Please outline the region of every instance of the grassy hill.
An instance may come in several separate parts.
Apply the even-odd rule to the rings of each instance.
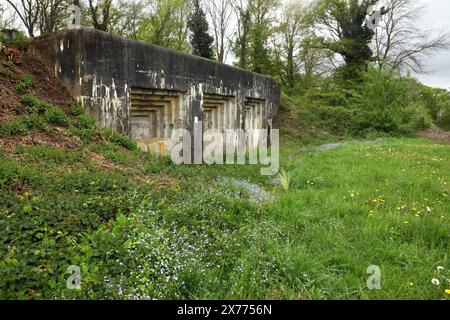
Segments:
[[[414,138],[390,138],[372,143],[354,142],[333,148],[303,149],[304,144],[333,140],[331,135],[313,135],[299,129],[295,104],[285,104],[280,119],[289,118],[291,123],[283,130],[281,160],[285,174],[281,177],[260,177],[259,166],[176,166],[168,158],[157,158],[139,151],[132,141],[112,131],[99,128],[44,69],[39,67],[39,62],[27,63],[31,57],[21,56],[14,61],[1,54],[0,95],[9,98],[0,107],[0,298],[7,299],[94,299],[234,298],[305,299],[393,299],[398,298],[449,299],[450,264],[448,260],[450,237],[450,145]],[[382,290],[369,291],[366,287],[367,269],[371,265],[380,265],[382,273]],[[68,269],[72,264],[81,268],[81,289],[67,289]],[[433,278],[439,279],[440,285],[431,284]]]

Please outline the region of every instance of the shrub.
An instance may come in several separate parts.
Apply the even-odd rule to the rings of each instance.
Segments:
[[[99,133],[95,128],[93,129],[80,129],[75,127],[71,127],[68,131],[69,135],[78,137],[84,144],[88,144],[92,142],[95,136],[99,135]]]
[[[46,129],[45,123],[42,117],[35,113],[31,113],[33,114],[24,115],[14,118],[7,122],[0,124],[0,136],[19,135],[27,135],[29,132],[29,130],[42,129]]]
[[[21,101],[23,105],[27,107],[31,110],[36,111],[38,108],[41,102],[37,97],[31,94],[27,94],[23,96],[22,95]]]
[[[32,130],[35,129],[43,129],[45,128],[45,124],[43,118],[38,115],[39,114],[33,113],[32,114],[23,116],[20,118],[22,118],[21,122],[25,124],[27,128]]]
[[[400,131],[398,120],[395,118],[393,113],[385,110],[373,110],[369,111],[361,109],[357,111],[354,121],[353,128],[353,133],[356,135],[361,135],[363,136],[373,131],[388,133],[396,133]]]
[[[427,129],[431,127],[433,123],[433,120],[428,109],[420,103],[412,103],[412,104],[403,110],[402,109],[402,114],[401,123],[406,125],[403,126],[404,131],[408,132]]]
[[[52,105],[51,104],[41,100],[35,96],[31,94],[27,94],[23,96],[22,95],[21,101],[23,105],[27,107],[30,111],[35,112],[44,112],[48,109],[52,107]]]
[[[47,110],[45,111],[44,116],[45,120],[50,124],[65,126],[69,126],[69,121],[67,116],[66,115],[63,110],[58,107],[53,105],[49,105]]]
[[[16,117],[18,118],[14,118],[8,122],[0,124],[0,136],[18,135],[23,136],[28,134],[28,128],[21,117]]]
[[[28,74],[23,74],[20,79],[19,83],[16,86],[16,90],[20,93],[25,93],[35,85],[35,80],[33,76]]]
[[[12,71],[6,68],[0,68],[0,73],[4,75],[7,78],[11,78],[13,74]]]
[[[442,111],[439,118],[438,117],[437,123],[439,126],[447,130],[450,130],[450,106],[449,108],[442,110]]]
[[[72,101],[73,102],[69,102],[68,105],[70,112],[71,115],[76,116],[80,116],[85,114],[85,110],[84,107],[79,104],[79,103]]]
[[[82,114],[77,117],[73,123],[76,128],[83,129],[92,129],[95,127],[96,123],[96,119],[88,115],[86,115]]]
[[[137,145],[134,141],[127,137],[111,129],[106,129],[105,128],[104,133],[108,140],[109,141],[125,148],[129,150],[133,151],[137,149]]]

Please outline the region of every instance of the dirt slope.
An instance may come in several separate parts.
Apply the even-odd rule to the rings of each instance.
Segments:
[[[51,73],[38,59],[28,54],[18,50],[4,47],[0,47],[0,120],[4,121],[10,118],[23,113],[24,109],[20,102],[22,94],[17,91],[16,87],[23,75],[32,75],[36,81],[32,91],[34,95],[41,99],[66,109],[66,103],[71,100],[71,96],[69,92]]]

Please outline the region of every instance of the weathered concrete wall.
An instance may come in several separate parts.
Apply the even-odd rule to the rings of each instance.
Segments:
[[[185,128],[192,130],[195,117],[203,121],[203,102],[205,95],[225,98],[229,109],[235,109],[227,112],[227,119],[221,122],[225,127],[246,129],[245,111],[246,101],[262,101],[266,126],[271,128],[271,120],[279,105],[280,89],[270,77],[242,70],[205,59],[137,41],[133,41],[96,30],[83,28],[63,31],[39,37],[32,42],[31,49],[65,84],[98,121],[102,126],[112,128],[131,136],[131,100],[133,88],[155,90],[161,95],[166,91],[171,94],[179,93],[179,104],[178,118],[162,125],[174,128]]]

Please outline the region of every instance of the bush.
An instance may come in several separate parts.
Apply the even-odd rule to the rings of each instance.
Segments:
[[[374,131],[378,132],[391,133],[391,134],[399,132],[400,128],[397,120],[391,112],[384,110],[373,110],[369,111],[361,109],[356,114],[354,121],[354,134],[363,136]]]
[[[80,116],[85,114],[85,110],[84,107],[79,104],[79,103],[72,101],[73,102],[69,102],[68,105],[70,112],[71,115],[76,116]]]
[[[415,84],[412,80],[408,79],[400,78],[394,70],[380,70],[370,69],[362,74],[364,81],[360,84],[359,95],[353,97],[352,102],[360,109],[359,114],[356,120],[356,130],[360,132],[374,130],[391,134],[408,134],[416,130],[427,128],[431,125],[431,118],[428,111],[424,108],[422,104],[414,101],[410,86]]]
[[[44,114],[44,117],[46,121],[50,124],[65,126],[69,126],[69,120],[64,111],[58,107],[50,104]]]
[[[420,97],[423,102],[425,106],[429,111],[432,117],[436,124],[446,130],[450,130],[450,92],[444,89],[431,88],[423,85],[419,85]]]
[[[86,115],[83,114],[78,116],[73,123],[76,128],[83,129],[91,129],[95,128],[96,123],[96,119],[90,116]]]
[[[404,122],[404,128],[403,126],[404,131],[408,132],[427,129],[431,127],[433,123],[433,120],[428,109],[420,103],[413,103],[403,110],[403,116],[401,120],[402,125]]]
[[[135,142],[129,138],[111,129],[106,129],[105,128],[104,133],[108,140],[109,141],[125,148],[132,151],[137,150],[137,146],[136,142]]]
[[[4,137],[11,135],[19,135],[23,136],[28,134],[30,130],[42,129],[46,129],[45,123],[42,117],[35,113],[31,113],[33,114],[19,116],[12,119],[8,122],[2,123],[0,125],[0,136]]]
[[[5,77],[9,79],[10,78],[11,78],[13,74],[12,71],[6,68],[0,68],[0,74],[4,75]]]
[[[16,86],[16,90],[20,93],[25,93],[35,85],[35,80],[33,76],[28,74],[23,74],[20,79],[19,83]]]
[[[98,136],[99,132],[94,128],[95,129],[80,129],[75,127],[71,127],[68,132],[70,136],[77,136],[84,144],[88,144],[92,142],[93,142],[94,137]]]
[[[38,110],[41,103],[41,102],[36,96],[29,94],[25,94],[27,95],[22,96],[21,100],[22,104],[28,108],[33,111],[37,111]]]
[[[21,117],[16,117],[18,118],[14,118],[8,122],[4,123],[0,123],[0,136],[3,137],[11,135],[16,135],[23,136],[28,134],[28,128]]]
[[[23,116],[21,118],[22,123],[24,123],[28,129],[32,130],[37,129],[44,129],[45,127],[45,123],[42,117],[35,113],[32,114]]]

